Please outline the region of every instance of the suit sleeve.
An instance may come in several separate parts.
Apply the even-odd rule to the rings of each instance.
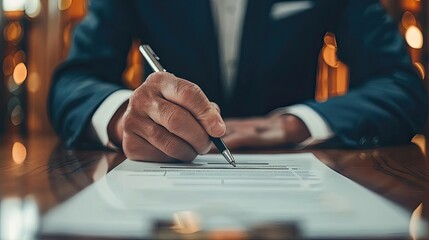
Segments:
[[[113,92],[123,88],[122,74],[126,66],[126,57],[132,41],[132,22],[128,1],[110,0],[90,0],[88,7],[88,14],[80,24],[75,29],[70,53],[66,61],[58,67],[53,76],[53,84],[50,91],[49,102],[49,115],[55,130],[68,146],[79,146],[88,143],[87,132],[91,117],[103,100]]]
[[[404,41],[396,26],[386,13],[378,1],[359,0],[361,1],[348,1],[342,12],[334,31],[337,37],[339,57],[349,66],[350,74],[349,91],[346,95],[332,98],[322,103],[311,101],[306,103],[322,116],[326,120],[333,130],[335,137],[324,144],[333,147],[364,148],[406,143],[422,128],[426,119],[427,111],[427,95],[421,80],[414,69],[406,50]]]

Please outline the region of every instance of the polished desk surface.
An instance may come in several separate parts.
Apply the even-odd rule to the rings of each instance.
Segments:
[[[12,197],[26,197],[30,196],[35,200],[42,215],[54,207],[60,204],[102,177],[126,158],[123,154],[109,151],[75,150],[66,149],[55,136],[35,136],[22,139],[17,139],[5,137],[0,138],[0,195],[1,199]],[[415,228],[414,223],[419,219],[429,219],[429,162],[419,147],[413,144],[408,145],[376,149],[360,150],[316,149],[311,151],[325,164],[341,174],[374,192],[400,205],[410,213],[410,237],[414,235]],[[285,153],[291,151],[279,149],[273,150],[261,150],[257,152]]]

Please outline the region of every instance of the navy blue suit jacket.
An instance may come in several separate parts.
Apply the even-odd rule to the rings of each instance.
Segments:
[[[226,102],[222,94],[217,37],[211,12],[209,0],[90,0],[87,17],[76,27],[69,57],[55,72],[49,100],[50,114],[54,127],[69,146],[85,142],[83,137],[94,111],[109,94],[124,87],[121,77],[126,64],[126,58],[132,39],[139,39],[143,43],[150,44],[160,57],[165,68],[176,75],[194,82],[202,88],[210,100],[219,103],[224,116],[244,117],[265,114],[277,108],[299,103],[307,104],[323,117],[335,133],[335,137],[325,144],[334,147],[369,147],[405,143],[420,129],[426,119],[427,99],[422,82],[414,70],[403,41],[395,25],[377,1],[359,0],[313,0],[313,7],[291,16],[275,20],[270,17],[271,7],[279,0],[248,0],[244,23],[236,84],[231,101]],[[314,101],[318,55],[323,44],[323,37],[326,32],[334,32],[337,38],[339,58],[350,67],[350,91],[344,96],[336,97],[322,103]]]

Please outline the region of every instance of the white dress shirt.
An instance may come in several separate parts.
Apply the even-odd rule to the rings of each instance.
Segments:
[[[242,33],[242,28],[246,10],[247,0],[211,0],[212,13],[218,34],[220,63],[222,74],[222,80],[224,83],[226,96],[230,97],[234,88],[234,81],[236,76],[240,51],[239,53]],[[301,119],[306,125],[309,130],[311,137],[299,144],[302,147],[322,142],[332,137],[333,133],[331,129],[321,116],[311,108],[303,104],[295,105],[275,110],[274,114],[291,114]],[[124,102],[128,100],[132,93],[132,90],[118,90],[105,99],[95,112],[91,120],[92,125],[99,139],[104,146],[110,146],[107,130],[107,127],[112,117],[117,110]]]

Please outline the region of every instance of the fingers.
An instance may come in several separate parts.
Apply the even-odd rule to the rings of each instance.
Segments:
[[[226,121],[227,127],[227,133],[223,139],[226,145],[231,149],[236,149],[242,147],[259,147],[276,146],[287,142],[287,137],[282,129],[280,122],[275,119],[263,118],[251,118],[253,119],[237,120],[239,119]]]
[[[123,140],[125,144],[123,144],[123,150],[127,157],[132,160],[138,160],[158,162],[170,162],[175,160],[164,153],[139,136],[131,132],[132,133],[125,133]]]
[[[186,80],[178,78],[171,74],[165,73],[156,73],[149,76],[146,82],[150,85],[160,85],[160,94],[166,99],[188,110],[201,125],[208,134],[214,137],[220,137],[224,134],[226,129],[225,124],[221,117],[219,112],[213,104],[212,105],[199,86]]]
[[[214,102],[210,102],[214,108],[218,111],[219,115],[221,112],[220,107]]]
[[[163,155],[155,155],[152,148],[144,148],[146,144],[140,148],[134,146],[136,145],[130,141],[126,142],[124,136],[124,143],[123,147],[127,157],[136,155],[145,159],[148,157],[154,157],[154,155],[158,156],[157,160],[167,156],[167,158],[172,158],[185,161],[192,161],[198,154],[191,145],[182,139],[170,132],[162,126],[154,122],[154,121],[147,117],[127,116],[124,125],[124,130],[130,137],[133,134],[139,137],[163,153]]]
[[[237,149],[243,147],[248,147],[257,145],[258,141],[258,137],[254,134],[238,131],[239,132],[235,132],[232,134],[228,135],[225,137],[223,139],[225,143],[228,147],[230,149]]]
[[[128,107],[122,119],[124,136],[122,144],[125,154],[129,157],[147,160],[177,159],[188,161],[192,160],[199,154],[207,153],[210,149],[211,144],[209,136],[220,137],[225,134],[226,127],[220,115],[220,108],[214,103],[210,102],[202,91],[197,85],[168,73],[155,73],[150,75],[144,83],[138,88],[133,93],[129,100]]]
[[[168,131],[184,140],[192,146],[196,152],[200,154],[204,154],[208,152],[210,148],[210,143],[209,137],[205,131],[202,127],[197,121],[188,111],[181,107],[174,104],[161,98],[156,101],[157,103],[155,104],[146,112],[152,120],[156,123],[165,127]]]

